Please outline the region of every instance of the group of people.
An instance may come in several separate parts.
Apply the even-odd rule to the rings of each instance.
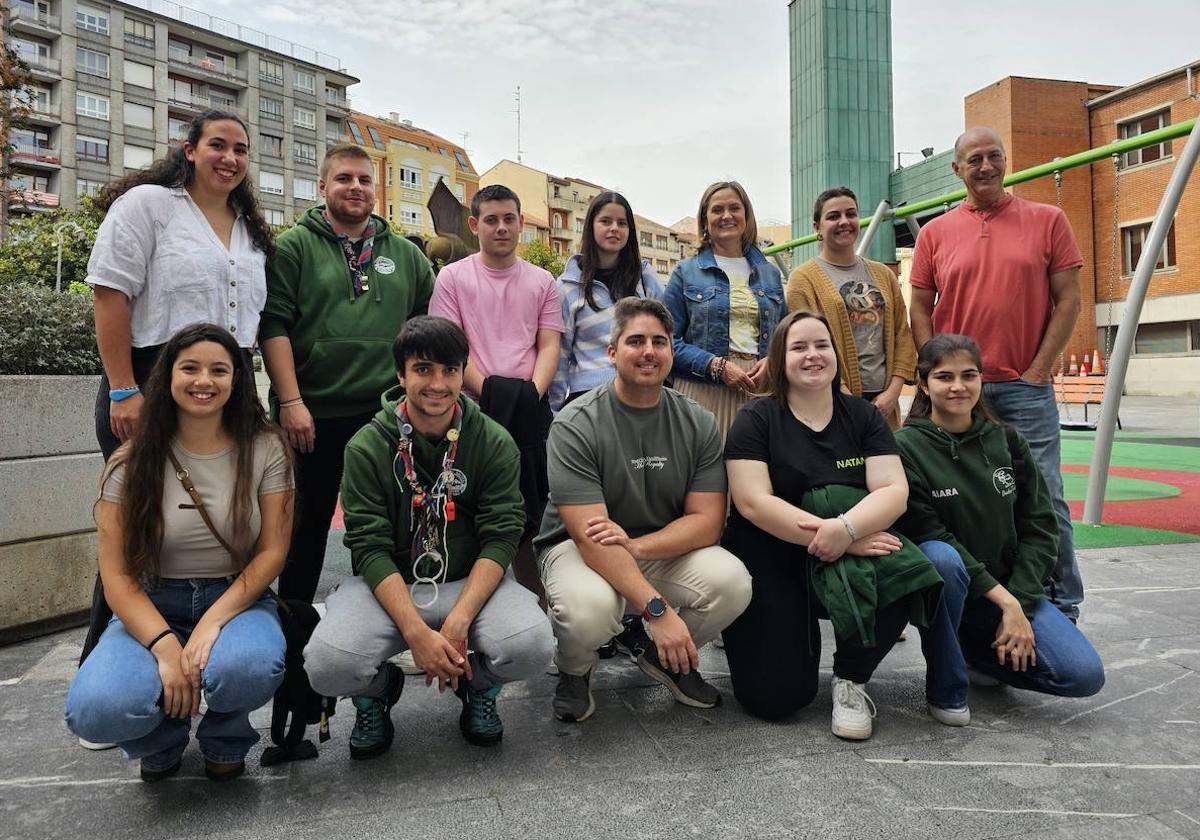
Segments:
[[[317,693],[352,698],[351,757],[368,759],[389,750],[406,672],[391,660],[406,650],[425,681],[458,696],[462,736],[475,745],[495,745],[504,735],[497,701],[503,686],[557,668],[553,715],[580,723],[596,711],[590,682],[603,652],[618,644],[681,704],[711,709],[723,698],[700,672],[699,648],[723,635],[734,695],[751,715],[780,719],[811,703],[817,691],[821,617],[835,630],[832,732],[850,740],[870,737],[874,708],[865,685],[909,622],[921,629],[929,713],[946,726],[968,723],[967,684],[990,682],[1066,696],[1089,696],[1103,685],[1103,664],[1074,623],[1082,593],[1065,518],[1048,372],[1078,312],[1078,251],[1062,213],[1003,193],[1004,150],[994,131],[974,128],[958,140],[954,168],[969,188],[967,201],[922,231],[914,264],[911,324],[892,271],[856,256],[858,201],[845,186],[823,192],[813,208],[821,255],[784,277],[759,249],[751,200],[736,181],[712,184],[699,202],[700,253],[680,262],[665,285],[640,256],[634,212],[623,195],[601,191],[587,209],[580,250],[558,279],[517,256],[523,226],[519,196],[500,184],[480,189],[469,209],[480,252],[434,272],[424,253],[375,214],[374,164],[358,145],[332,146],[320,167],[321,203],[273,240],[247,179],[249,136],[238,116],[213,110],[200,115],[168,158],[106,187],[98,201],[106,211],[88,267],[104,374],[96,404],[97,435],[107,461],[96,506],[100,570],[93,629],[67,700],[67,725],[84,743],[120,745],[151,782],[179,771],[193,718],[208,777],[236,779],[257,736],[248,714],[268,701],[285,676],[285,643],[271,594],[312,602],[317,592],[331,520],[340,497],[354,573],[335,587],[304,651],[304,670]],[[269,419],[255,392],[251,350],[259,346],[271,382]],[[919,390],[902,427],[899,395],[906,382]]]

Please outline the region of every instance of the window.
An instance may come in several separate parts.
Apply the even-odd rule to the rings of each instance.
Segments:
[[[374,126],[368,125],[368,132],[372,142],[376,148],[381,150],[385,149],[385,145],[382,140],[377,130]]]
[[[110,78],[110,59],[108,54],[78,47],[76,53],[76,62],[78,72],[103,78]]]
[[[77,197],[89,196],[93,197],[99,194],[105,183],[99,181],[84,179],[76,179],[76,193]]]
[[[294,141],[293,146],[295,160],[300,163],[312,165],[316,165],[317,161],[317,146],[308,142]]]
[[[124,76],[126,84],[150,89],[154,89],[154,72],[153,67],[126,59],[124,63]]]
[[[299,91],[315,94],[316,86],[316,81],[315,74],[306,70],[296,69],[294,76],[294,88]]]
[[[325,89],[325,98],[327,103],[332,105],[345,107],[346,103],[345,90],[339,87],[327,86]]]
[[[47,113],[51,112],[50,95],[50,89],[35,85],[27,85],[24,92],[16,92],[15,96],[21,101],[26,103],[33,111],[41,113]]]
[[[9,180],[8,186],[13,190],[24,191],[42,192],[45,193],[50,192],[49,176],[38,174],[19,172],[21,173],[13,173]]]
[[[229,111],[237,110],[237,96],[236,92],[211,86],[210,90],[209,101],[213,107]]]
[[[52,150],[49,133],[46,129],[30,128],[12,128],[10,140],[16,152],[41,155],[46,154]]]
[[[392,164],[388,163],[386,171],[386,185],[390,187],[393,183],[394,179],[394,172]]]
[[[662,275],[666,275],[669,271],[669,266],[668,261],[663,259],[656,260],[657,269],[658,273]]]
[[[653,236],[650,232],[644,231],[639,233],[639,243],[641,247],[653,247]]]
[[[191,63],[192,49],[192,45],[189,43],[169,38],[168,43],[168,60],[189,64]]]
[[[470,164],[463,153],[458,151],[455,151],[454,155],[461,168],[465,171],[469,172],[473,171]],[[554,195],[558,196],[557,187]]]
[[[303,178],[295,178],[293,184],[293,192],[296,200],[316,200],[317,196],[317,183],[315,180]]]
[[[109,121],[109,98],[102,96],[77,91],[76,98],[76,115],[85,116]]]
[[[553,185],[553,198],[561,198],[561,188],[557,185]],[[457,157],[457,152],[456,155]]]
[[[316,112],[310,109],[297,106],[293,110],[293,122],[295,126],[315,130],[316,124]]]
[[[45,67],[49,62],[51,50],[50,44],[42,41],[37,41],[19,37],[15,37],[10,41],[13,48],[29,65]]]
[[[1138,326],[1135,338],[1134,355],[1175,354],[1200,352],[1200,320],[1160,323],[1143,323]]]
[[[583,231],[584,219],[576,217],[576,233],[582,233]]]
[[[1123,275],[1132,275],[1142,254],[1151,226],[1150,222],[1122,228],[1122,243]],[[1173,222],[1167,234],[1165,242],[1154,270],[1162,270],[1176,266],[1176,249],[1174,223]]]
[[[190,120],[178,117],[169,116],[168,121],[168,142],[173,143],[181,142],[186,139],[190,126]]]
[[[351,135],[355,143],[360,146],[365,146],[365,140],[359,127],[355,122],[351,121],[348,124]]]
[[[460,203],[465,201],[465,194],[464,185],[461,183],[456,183],[453,188],[454,195],[458,199]]]
[[[421,185],[421,171],[405,166],[401,166],[399,173],[401,185],[410,189],[419,189]]]
[[[154,149],[129,144],[127,141],[124,146],[124,167],[127,169],[142,169],[152,165],[154,158]]]
[[[153,130],[154,126],[154,108],[147,106],[127,101],[124,104],[124,121],[126,126]]]
[[[263,116],[282,121],[283,117],[283,101],[260,95],[260,112]]]
[[[76,155],[78,160],[100,162],[107,162],[109,158],[109,141],[105,139],[76,135]]]
[[[109,33],[109,12],[82,5],[76,5],[76,24],[77,28],[94,32],[105,35]]]
[[[187,81],[169,77],[169,100],[187,105],[193,104],[193,85]]]
[[[420,228],[422,225],[420,208],[409,205],[401,205],[399,213],[399,221],[401,224],[411,228]]]
[[[278,195],[283,195],[284,191],[284,179],[282,174],[267,172],[260,172],[259,177],[259,188],[261,192]]]
[[[521,238],[521,243],[529,243],[534,241],[536,237],[536,230],[527,226],[522,229]]]
[[[262,156],[281,159],[283,156],[283,137],[267,134],[261,134],[259,150]]]
[[[124,39],[126,43],[149,48],[154,48],[154,24],[137,19],[126,15],[124,21]]]
[[[342,134],[342,121],[338,119],[326,119],[326,139],[327,143],[336,143],[341,142]]]
[[[669,246],[668,241],[668,237],[665,235],[656,235],[656,248],[663,250],[668,250]]]
[[[283,63],[261,58],[259,60],[259,77],[261,81],[278,85],[282,85],[284,80],[284,68]]]
[[[1119,138],[1124,139],[1135,137],[1164,127],[1170,124],[1170,112],[1168,108],[1153,114],[1143,116],[1134,120],[1119,124]],[[1158,160],[1171,154],[1171,141],[1161,143],[1125,153],[1123,165],[1129,167]]]
[[[270,208],[263,208],[264,217],[266,222],[270,225],[278,227],[285,224],[285,217],[282,210]]]

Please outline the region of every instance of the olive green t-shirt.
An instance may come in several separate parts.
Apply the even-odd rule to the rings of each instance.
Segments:
[[[725,492],[727,486],[720,439],[713,415],[691,399],[665,387],[656,407],[645,409],[633,408],[618,400],[613,382],[596,388],[562,408],[551,426],[547,447],[550,496],[535,543],[538,554],[569,538],[557,506],[604,503],[609,517],[634,538],[656,531],[684,515],[684,500],[689,492]]]

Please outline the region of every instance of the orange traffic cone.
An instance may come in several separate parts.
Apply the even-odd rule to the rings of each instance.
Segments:
[[[1080,367],[1080,375],[1087,377],[1090,373],[1090,365],[1088,356],[1085,353]]]
[[[1071,354],[1068,375],[1073,376],[1077,376],[1079,373],[1079,369],[1076,354]]]
[[[1094,350],[1091,371],[1091,375],[1104,375],[1104,370],[1102,360],[1097,350]]]

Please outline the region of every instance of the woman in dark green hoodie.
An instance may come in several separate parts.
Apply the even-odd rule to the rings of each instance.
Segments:
[[[997,419],[981,397],[981,354],[974,340],[962,335],[946,334],[933,337],[921,350],[918,359],[918,392],[904,426],[896,434],[910,489],[907,511],[897,527],[915,542],[942,541],[957,551],[930,555],[946,583],[943,591],[947,620],[935,622],[922,634],[930,693],[951,706],[965,705],[969,670],[976,685],[1006,685],[1061,696],[1083,697],[1097,693],[1104,684],[1104,668],[1097,652],[1074,624],[1044,598],[1043,582],[1053,570],[1057,553],[1057,527],[1049,493],[1025,440]]]

